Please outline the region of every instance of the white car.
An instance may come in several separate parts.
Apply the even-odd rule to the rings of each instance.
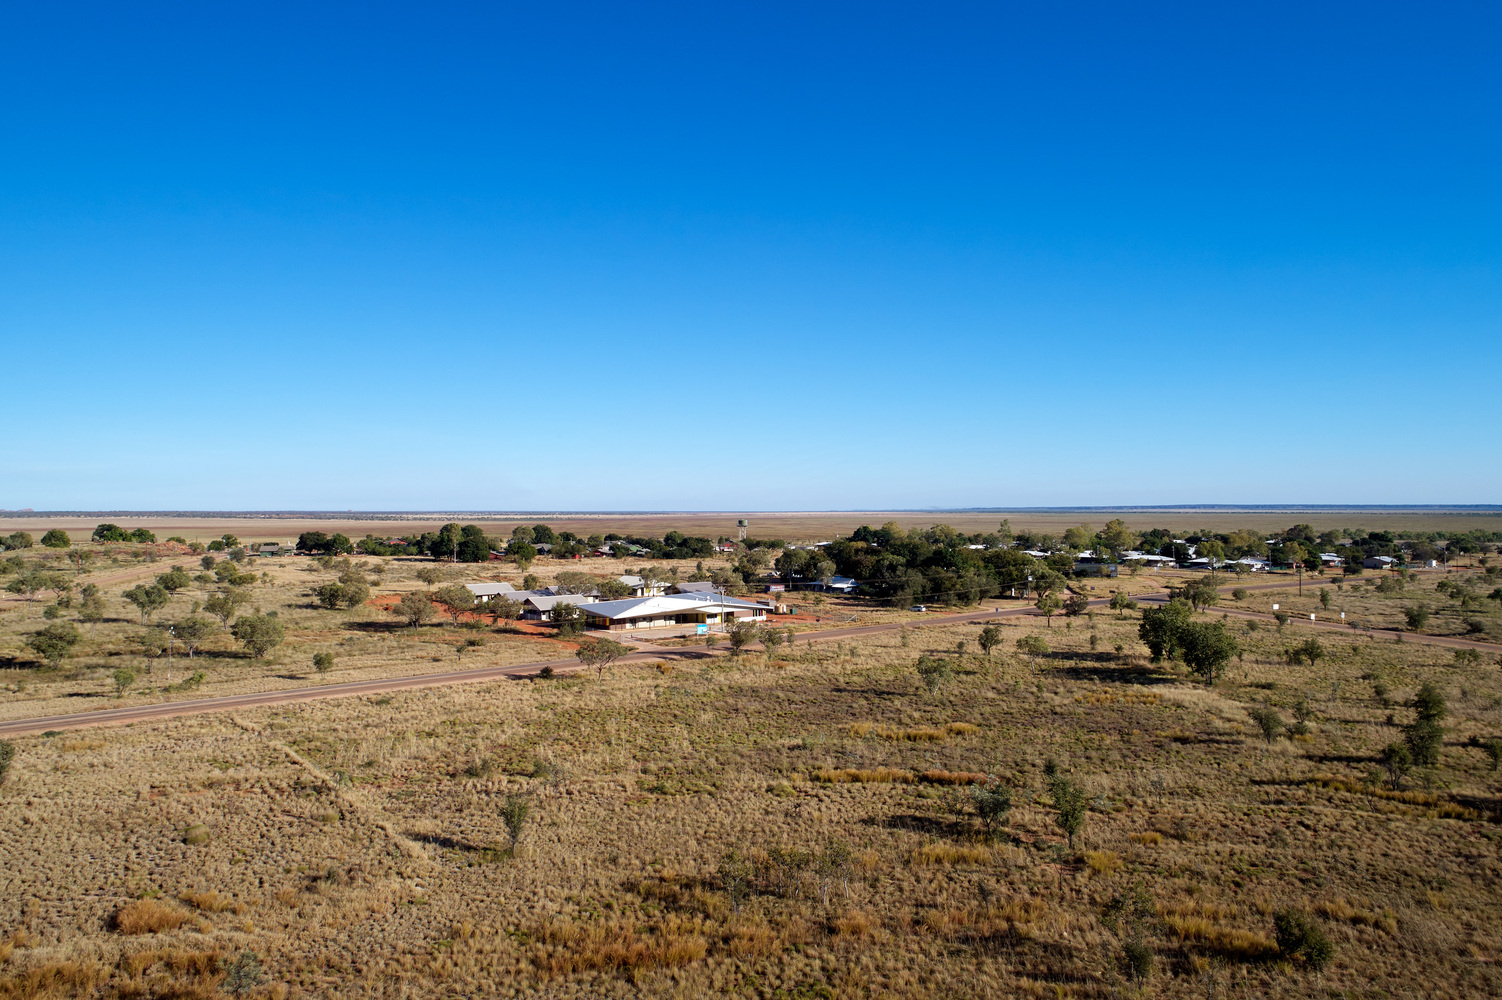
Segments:
[[[909,610],[913,612],[926,612],[926,606],[922,605],[913,605]]]

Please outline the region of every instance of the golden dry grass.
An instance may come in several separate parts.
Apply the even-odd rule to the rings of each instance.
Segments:
[[[184,910],[153,898],[144,898],[125,905],[114,916],[114,927],[120,934],[131,935],[154,933],[175,930],[191,919],[191,915]]]
[[[671,674],[626,665],[607,677],[497,683],[188,718],[63,738],[24,737],[0,799],[0,929],[24,929],[0,972],[7,995],[161,996],[174,978],[210,996],[218,973],[174,971],[168,952],[228,959],[252,949],[274,987],[302,997],[807,996],[1115,996],[1120,938],[1101,922],[1109,900],[1139,884],[1157,909],[1142,931],[1159,962],[1143,996],[1253,995],[1283,997],[1361,995],[1372,982],[1424,981],[1442,998],[1496,995],[1502,863],[1489,812],[1502,787],[1468,737],[1502,731],[1502,684],[1494,671],[1457,666],[1443,651],[1340,637],[1316,666],[1289,667],[1280,652],[1299,630],[1235,631],[1248,650],[1213,691],[1140,655],[1133,618],[1102,615],[1069,623],[1006,622],[1007,637],[1045,633],[1054,652],[1034,665],[1011,654],[956,657],[954,679],[930,695],[912,668],[919,654],[974,642],[980,623],[865,637],[817,652],[797,646],[774,672],[761,656],[683,663]],[[1378,702],[1365,675],[1378,673],[1400,703],[1427,679],[1446,689],[1451,711],[1441,766],[1395,792],[1371,780],[1377,749],[1398,737],[1408,709]],[[1312,913],[1336,943],[1336,960],[1317,978],[1276,956],[1271,915],[1285,906]],[[1314,705],[1310,742],[1267,745],[1247,728],[1246,706],[1269,701],[1289,718],[1299,697]],[[1073,851],[1058,826],[1043,768],[1048,759],[1085,790],[1089,810]],[[1013,788],[1013,811],[986,842],[967,783],[990,776]],[[145,901],[184,915],[178,927],[131,935],[108,930],[114,913]],[[514,855],[499,813],[508,793],[526,794],[532,816]],[[720,874],[732,848],[745,860],[747,887],[737,912]],[[941,740],[884,736],[941,731]],[[53,977],[34,989],[16,977]]]

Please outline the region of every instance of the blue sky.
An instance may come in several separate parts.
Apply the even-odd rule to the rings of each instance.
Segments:
[[[264,509],[829,509],[1130,503],[1497,502],[1502,300],[1502,66],[1494,52],[1502,15],[1493,5],[950,5],[733,5],[11,5],[0,39],[0,319],[6,415],[0,439],[0,507]]]

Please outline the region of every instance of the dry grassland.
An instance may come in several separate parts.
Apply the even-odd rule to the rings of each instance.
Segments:
[[[330,513],[317,515],[209,516],[159,514],[116,514],[91,516],[51,516],[9,512],[0,517],[5,533],[22,529],[39,537],[52,527],[68,531],[75,541],[86,539],[101,520],[116,523],[130,531],[144,526],[162,538],[177,536],[207,542],[229,532],[247,542],[292,540],[304,531],[342,532],[355,540],[371,533],[378,537],[435,531],[447,522],[477,523],[490,534],[508,535],[515,526],[540,523],[585,535],[612,532],[660,537],[668,531],[713,538],[736,535],[738,518],[750,519],[752,537],[803,541],[826,540],[853,532],[858,526],[895,522],[905,529],[926,528],[943,522],[965,533],[993,531],[1004,517],[1017,530],[1058,534],[1083,521],[1099,525],[1117,517],[1148,527],[1163,527],[1185,535],[1212,523],[1219,530],[1279,531],[1294,523],[1309,523],[1318,531],[1358,526],[1369,531],[1442,531],[1495,530],[1498,519],[1495,513],[1454,510],[1361,510],[1211,511],[1188,509],[1154,511],[1094,509],[1086,511],[1051,510],[923,512],[919,511],[743,512],[697,512],[502,515],[475,513],[367,515]]]
[[[1468,739],[1502,734],[1502,686],[1495,666],[1457,663],[1448,650],[1320,633],[1329,654],[1312,665],[1287,666],[1281,651],[1310,633],[1229,622],[1247,648],[1213,690],[1139,655],[1134,615],[1068,622],[1004,619],[1005,653],[975,654],[979,623],[873,635],[842,643],[665,668],[616,666],[602,681],[589,677],[433,689],[18,741],[0,802],[0,996],[214,996],[235,956],[253,952],[266,978],[250,995],[289,997],[739,997],[1496,996],[1502,905],[1498,775]],[[1394,791],[1373,779],[1375,753],[1412,714],[1400,705],[1426,680],[1446,691],[1450,712],[1441,763]],[[1279,953],[1272,914],[1288,907],[1310,914],[1335,944],[1334,960],[1320,973]],[[1073,849],[1061,832],[1043,774],[1048,758],[1084,790],[1089,811]],[[1313,711],[1307,735],[1265,743],[1246,710],[1265,701],[1290,721],[1301,698]],[[976,780],[1007,783],[1014,805],[998,836],[986,839],[970,793]],[[912,668],[921,653],[948,656],[956,673],[931,695]],[[1106,919],[1109,901],[1139,889],[1148,902],[1134,930]],[[1145,982],[1128,979],[1122,945],[1137,933],[1156,958]],[[531,805],[514,852],[502,813],[515,794]],[[1013,655],[1017,636],[1043,634],[1053,651],[1034,662]]]

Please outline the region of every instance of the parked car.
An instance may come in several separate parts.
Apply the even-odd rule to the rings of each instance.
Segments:
[[[921,604],[917,605],[911,606],[909,610],[915,612],[926,612],[926,606]]]

